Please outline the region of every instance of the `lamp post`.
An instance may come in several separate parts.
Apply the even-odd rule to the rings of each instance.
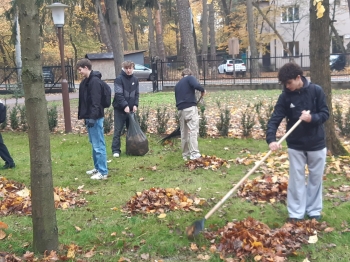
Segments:
[[[68,86],[68,82],[66,78],[65,66],[64,57],[64,46],[63,37],[64,15],[64,9],[69,6],[56,2],[46,7],[51,9],[52,13],[53,21],[57,29],[57,33],[59,41],[60,56],[61,60],[62,82],[61,80],[62,95],[64,115],[65,127],[65,132],[67,133],[72,132],[71,122],[70,107],[69,95]]]

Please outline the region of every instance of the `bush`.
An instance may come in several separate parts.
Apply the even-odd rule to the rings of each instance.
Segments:
[[[18,108],[20,113],[20,124],[22,128],[23,131],[26,131],[28,128],[27,120],[26,115],[26,109],[25,105],[20,106],[19,104]]]
[[[200,113],[199,130],[199,136],[203,138],[207,136],[207,120],[204,113],[205,111],[205,107],[206,106],[202,105],[200,107]]]
[[[252,131],[252,129],[255,124],[255,113],[253,116],[251,113],[252,111],[249,104],[248,104],[246,109],[242,114],[241,123],[243,132],[243,136],[246,137],[250,136]]]
[[[219,132],[222,136],[228,136],[228,132],[231,118],[229,109],[226,107],[224,114],[221,109],[221,104],[219,100],[217,100],[216,103],[219,109],[220,113],[220,119],[216,124],[216,126]]]
[[[113,107],[109,108],[105,111],[103,126],[104,128],[104,134],[107,134],[111,132],[114,124],[114,111]]]
[[[262,130],[266,132],[267,128],[267,124],[273,112],[274,106],[271,101],[267,106],[267,108],[264,108],[263,105],[262,101],[260,101],[254,105],[255,110],[257,114],[258,120],[260,124]]]
[[[11,109],[10,114],[10,125],[13,130],[17,130],[19,126],[19,123],[17,115],[18,113],[18,108],[19,107],[15,106]]]
[[[50,132],[54,131],[55,127],[56,128],[58,124],[58,117],[57,106],[53,106],[53,107],[48,109],[48,123]]]
[[[157,133],[160,134],[164,134],[166,131],[166,126],[169,120],[169,113],[166,113],[167,109],[168,108],[164,107],[162,113],[160,106],[159,108],[158,106],[156,115],[157,121]]]
[[[148,128],[149,111],[149,108],[145,109],[146,108],[142,108],[142,112],[140,115],[140,110],[137,110],[136,113],[136,118],[140,125],[142,132],[146,133]]]

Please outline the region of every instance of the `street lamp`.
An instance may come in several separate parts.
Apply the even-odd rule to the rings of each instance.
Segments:
[[[63,37],[64,15],[64,9],[68,7],[68,5],[62,4],[56,2],[46,7],[52,10],[52,15],[53,21],[57,29],[57,33],[59,41],[60,56],[61,60],[62,82],[61,80],[62,96],[64,113],[65,127],[65,132],[67,133],[72,132],[71,121],[70,108],[69,95],[68,86],[68,82],[66,78],[65,66],[64,57],[64,46]]]

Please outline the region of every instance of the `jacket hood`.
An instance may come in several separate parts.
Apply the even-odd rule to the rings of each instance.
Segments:
[[[95,77],[95,76],[99,78],[100,80],[102,76],[102,74],[98,71],[91,71],[89,78]]]
[[[303,86],[297,91],[303,91],[303,89],[307,88],[309,85],[309,81],[303,76],[301,76],[301,78],[303,82]],[[283,85],[283,91],[287,92],[288,93],[292,93],[296,91],[291,91],[284,86],[286,85]]]
[[[121,76],[122,75],[127,78],[131,78],[133,75],[134,74],[128,75],[126,73],[122,68],[121,72]]]

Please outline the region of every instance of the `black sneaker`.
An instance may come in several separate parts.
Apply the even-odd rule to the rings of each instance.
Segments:
[[[15,163],[9,164],[10,163],[6,163],[3,167],[3,169],[8,169],[15,168]]]
[[[292,218],[288,218],[287,221],[287,222],[291,223],[300,222],[304,220],[302,219]]]
[[[316,219],[314,220],[319,221],[321,219],[321,215],[318,215],[314,216],[308,216],[309,219]]]

